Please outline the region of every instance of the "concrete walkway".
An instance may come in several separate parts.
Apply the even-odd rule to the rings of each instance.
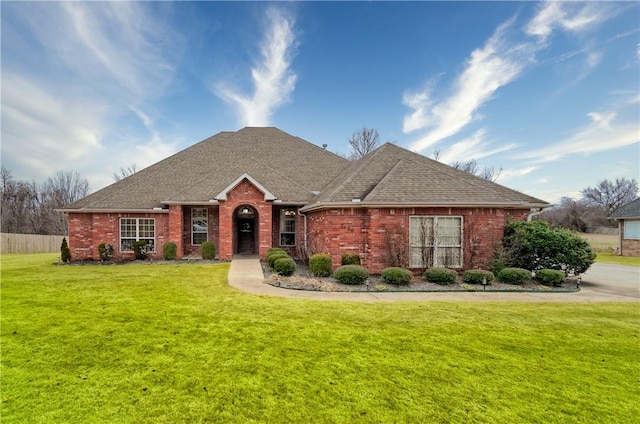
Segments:
[[[604,273],[609,279],[615,279],[615,272],[610,268],[604,271],[598,269],[594,263],[594,277],[590,275],[591,270],[584,275],[580,292],[570,293],[550,293],[546,292],[534,293],[446,292],[442,293],[432,292],[380,292],[360,293],[338,292],[324,292],[293,290],[275,287],[265,283],[262,269],[258,256],[235,255],[232,261],[228,277],[229,285],[239,290],[254,294],[293,298],[302,298],[334,301],[338,300],[349,301],[373,302],[412,301],[489,301],[548,302],[639,302],[640,296],[638,285],[630,286],[628,280],[625,284],[625,290],[617,291],[610,289],[610,285],[602,282],[600,274]],[[627,271],[633,285],[634,280],[640,284],[640,268],[619,266],[625,268],[634,268]],[[602,286],[609,287],[603,290]]]

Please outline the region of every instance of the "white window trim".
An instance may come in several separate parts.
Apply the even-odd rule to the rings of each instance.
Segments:
[[[280,246],[290,247],[294,247],[297,245],[297,210],[294,208],[284,208],[280,210],[279,241]],[[294,242],[293,244],[282,244],[282,234],[293,234]],[[285,221],[293,221],[294,225],[294,232],[282,231],[285,227]],[[285,216],[285,210],[294,210],[296,213],[293,218]]]
[[[206,234],[206,241],[210,240],[209,239],[209,212],[208,208],[204,207],[195,207],[191,209],[191,244],[194,246],[199,246],[203,243],[198,244],[194,243],[194,234]],[[206,214],[205,220],[207,225],[206,231],[197,231],[197,232],[193,230],[193,226],[195,218],[194,217],[194,210],[205,210]],[[199,221],[203,218],[198,218]]]
[[[122,250],[122,243],[123,239],[122,235],[122,221],[126,219],[127,220],[135,220],[136,225],[136,229],[135,231],[136,235],[134,241],[146,240],[153,239],[153,249],[147,252],[155,252],[156,242],[156,231],[155,218],[124,217],[119,218],[119,247],[121,252],[133,252],[133,250]],[[140,219],[151,220],[153,223],[153,237],[140,237]],[[134,239],[131,237],[126,237],[124,239]]]
[[[459,263],[457,266],[450,266],[454,268],[459,268],[463,267],[464,261],[464,217],[460,215],[409,215],[409,268],[420,268],[424,267],[424,264],[416,264],[411,262],[412,258],[411,250],[415,248],[422,248],[422,246],[414,246],[411,242],[411,220],[414,219],[428,218],[433,219],[433,231],[437,230],[437,220],[444,218],[453,218],[460,219],[460,245],[446,245],[442,244],[433,246],[434,250],[433,254],[434,262],[433,266],[443,266],[442,264],[438,264],[436,261],[438,257],[438,248],[460,248]]]
[[[624,220],[623,235],[623,239],[628,240],[640,240],[640,228],[635,229],[627,228],[633,226],[631,225],[640,227],[640,220]]]

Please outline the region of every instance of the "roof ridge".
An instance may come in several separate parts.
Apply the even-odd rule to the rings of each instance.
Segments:
[[[385,181],[390,179],[398,168],[404,163],[404,159],[399,159],[393,167],[377,182],[371,190],[364,195],[362,200],[367,200],[367,198],[374,196],[380,189]]]

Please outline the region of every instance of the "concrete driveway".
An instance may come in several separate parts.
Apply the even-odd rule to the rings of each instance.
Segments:
[[[582,288],[592,292],[599,293],[605,295],[612,295],[632,298],[636,300],[640,299],[640,267],[602,263],[595,263],[591,267],[582,277]]]

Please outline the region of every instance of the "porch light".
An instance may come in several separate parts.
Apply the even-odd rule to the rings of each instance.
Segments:
[[[248,207],[244,207],[240,210],[240,214],[247,215],[251,213],[250,209]]]

